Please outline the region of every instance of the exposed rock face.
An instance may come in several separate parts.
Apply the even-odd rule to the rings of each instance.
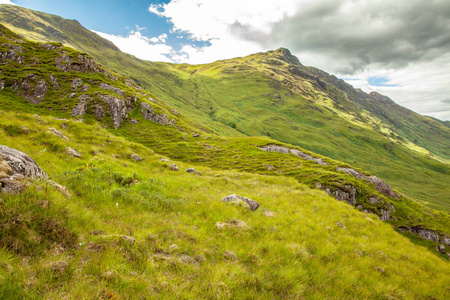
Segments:
[[[11,49],[10,50],[3,52],[0,53],[0,62],[4,62],[9,60],[11,61],[15,61],[19,63],[22,63],[23,61],[23,56],[17,55],[19,54],[15,51]]]
[[[174,120],[170,120],[168,119],[166,114],[161,115],[154,112],[153,108],[148,103],[142,102],[140,106],[141,107],[141,111],[145,119],[155,122],[160,124],[171,125],[175,123]]]
[[[399,194],[397,193],[384,181],[375,176],[371,176],[366,178],[366,180],[367,180],[373,184],[379,192],[389,197],[395,198],[398,199],[400,198]]]
[[[24,97],[33,104],[37,104],[41,103],[48,89],[47,84],[43,79],[38,80],[37,76],[33,74],[31,74],[25,79],[24,79],[20,85]]]
[[[286,154],[291,153],[297,156],[301,157],[306,160],[313,161],[320,165],[329,165],[320,158],[316,158],[297,149],[290,149],[286,147],[275,145],[268,145],[259,148],[265,151],[272,152],[277,152],[284,153]]]
[[[86,113],[87,109],[87,104],[86,100],[82,100],[82,101],[78,103],[76,107],[72,109],[71,114],[73,117],[82,116]]]
[[[0,156],[4,162],[5,160],[11,168],[13,172],[12,176],[19,174],[25,177],[34,178],[34,179],[41,178],[48,178],[47,174],[43,171],[31,157],[26,154],[22,152],[8,147],[0,144]]]
[[[99,119],[103,118],[105,114],[104,108],[100,105],[97,105],[95,111],[96,118]]]
[[[391,219],[390,212],[390,210],[381,209],[381,214],[380,219],[383,221],[387,221]]]
[[[120,126],[123,119],[123,118],[127,116],[127,112],[126,110],[127,108],[125,103],[124,100],[115,97],[110,95],[100,95],[100,98],[106,103],[109,108],[110,113],[113,120],[113,124],[116,129]]]
[[[341,188],[337,188],[334,190],[328,187],[325,189],[325,193],[326,192],[333,195],[335,199],[342,201],[344,201],[352,205],[356,205],[356,189],[354,186],[350,185],[345,185]]]
[[[61,87],[57,79],[57,78],[52,75],[50,75],[49,77],[51,84],[52,82],[53,88],[54,90],[58,90],[62,88]]]
[[[343,171],[348,174],[360,179],[363,179],[372,183],[378,191],[386,196],[398,199],[400,198],[400,195],[393,190],[386,182],[379,178],[375,176],[366,176],[362,174],[351,168],[345,168],[337,167],[336,170],[339,171]]]
[[[71,83],[72,88],[75,90],[82,84],[82,80],[79,78],[75,78]]]
[[[77,72],[100,73],[104,73],[105,75],[109,75],[109,72],[103,69],[95,62],[93,58],[90,57],[85,54],[78,54],[76,59],[72,58],[73,57],[68,56],[66,51],[63,51],[60,57],[55,60],[55,64],[61,71],[65,72],[69,72],[73,71]]]
[[[239,195],[234,194],[227,196],[221,200],[225,203],[242,201],[245,202],[250,207],[251,211],[255,211],[260,206],[259,203],[253,200]]]
[[[403,231],[408,231],[413,234],[416,235],[417,235],[427,240],[430,240],[436,242],[437,244],[440,240],[439,236],[435,231],[424,228],[418,227],[407,227],[409,228],[403,227],[398,228]]]
[[[112,91],[118,94],[123,97],[125,97],[125,93],[124,91],[120,89],[105,83],[100,83],[100,85],[99,87],[103,89]]]

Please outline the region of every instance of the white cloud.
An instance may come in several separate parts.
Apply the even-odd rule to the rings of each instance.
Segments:
[[[0,4],[5,4],[14,5],[18,5],[14,3],[10,0],[0,0]]]
[[[164,38],[164,34],[157,38],[155,42],[150,38],[143,36],[140,31],[131,31],[129,35],[125,37],[105,33],[96,31],[93,31],[102,37],[111,41],[122,51],[133,55],[141,59],[155,61],[170,62],[174,62],[166,56],[173,52],[173,48],[165,44],[165,39],[162,40],[160,37]],[[163,43],[156,43],[161,42]]]

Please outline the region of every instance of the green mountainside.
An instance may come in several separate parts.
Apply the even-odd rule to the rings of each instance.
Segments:
[[[448,257],[450,219],[448,213],[428,208],[411,199],[445,194],[448,175],[445,123],[409,112],[377,94],[349,94],[341,87],[332,98],[333,79],[303,66],[286,49],[200,66],[146,63],[121,53],[111,45],[109,52],[136,62],[143,73],[132,78],[123,75],[125,69],[101,65],[87,46],[83,53],[56,42],[30,42],[0,25],[0,299],[82,298],[239,299],[324,299],[341,298],[445,299],[449,297],[450,275]],[[25,167],[7,157],[9,147],[30,155],[46,174],[19,176]],[[396,190],[368,171],[379,172],[385,162],[400,178],[387,180],[401,186]],[[221,200],[232,193],[258,200],[260,207],[254,211],[245,201],[225,203]],[[47,18],[47,22],[67,24],[57,17],[13,7],[20,12]],[[371,168],[361,168],[359,161],[373,154]],[[432,203],[445,211],[446,197]],[[431,181],[418,192],[419,179]],[[421,132],[411,132],[416,123],[431,137]],[[157,79],[143,75],[146,71],[158,73]],[[285,132],[299,132],[291,141]],[[332,158],[344,156],[341,162]],[[309,147],[301,147],[301,139]]]
[[[63,19],[59,17],[15,6],[1,5],[0,10],[0,20],[10,28],[31,40],[59,42],[91,55],[94,59],[124,76],[133,80],[159,98],[163,99],[182,114],[219,134],[230,136],[268,136],[279,141],[299,146],[313,152],[342,161],[372,172],[387,181],[404,194],[436,209],[450,212],[450,198],[447,187],[450,180],[450,129],[446,122],[419,115],[396,104],[388,98],[376,93],[367,94],[318,69],[304,66],[285,49],[197,66],[147,62],[120,52],[114,45],[82,27],[77,21]]]

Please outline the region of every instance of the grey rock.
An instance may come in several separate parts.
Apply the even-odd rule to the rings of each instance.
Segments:
[[[87,92],[89,90],[90,86],[86,84],[82,86],[81,91],[82,92]]]
[[[418,227],[410,227],[406,229],[411,233],[419,236],[427,240],[431,240],[437,243],[440,241],[439,236],[435,231],[424,228]]]
[[[5,160],[13,171],[13,175],[16,174],[20,174],[26,177],[38,179],[36,178],[48,178],[47,174],[43,171],[31,157],[26,154],[22,152],[8,147],[0,144],[0,155],[4,162]]]
[[[46,94],[48,87],[47,88],[47,83],[42,79],[38,80],[37,76],[33,74],[30,75],[25,78],[20,85],[20,86],[23,92],[23,95],[30,103],[34,104],[38,104],[42,102],[44,97]]]
[[[342,201],[344,201],[352,205],[356,205],[356,189],[354,186],[350,185],[345,185],[341,188],[336,188],[333,192],[330,188],[326,188],[325,191],[333,195],[335,199]]]
[[[97,105],[95,111],[96,118],[99,119],[103,118],[105,114],[104,108],[100,105]]]
[[[253,200],[239,195],[233,194],[223,198],[222,200],[224,203],[233,202],[242,201],[249,205],[251,211],[255,211],[260,206],[259,203]]]
[[[64,134],[52,127],[49,130],[50,132],[59,137],[65,140],[69,141],[69,138],[64,135]]]
[[[110,95],[100,95],[100,97],[106,104],[109,108],[110,113],[113,120],[113,124],[116,129],[120,126],[123,119],[127,114],[125,101],[123,100]]]
[[[58,90],[62,88],[61,87],[56,77],[52,75],[49,76],[49,77],[51,84],[52,82],[53,88],[54,90]]]
[[[131,158],[134,160],[139,162],[143,160],[143,159],[136,154],[132,154]]]
[[[175,164],[170,164],[169,167],[170,170],[175,171],[179,171],[179,169],[177,165]]]
[[[266,145],[268,146],[261,147],[259,148],[265,151],[272,152],[286,153],[285,154],[291,153],[297,156],[301,157],[306,160],[313,161],[320,165],[329,165],[320,158],[316,158],[297,149],[290,149],[286,147],[275,145]]]
[[[170,120],[168,119],[166,114],[160,115],[162,114],[157,114],[150,105],[150,104],[143,102],[141,102],[141,112],[144,118],[151,121],[161,124],[170,125],[174,124],[175,122],[174,120]]]
[[[76,150],[69,147],[66,147],[66,153],[71,156],[79,158],[81,158],[81,156]]]
[[[196,174],[201,176],[202,174],[198,171],[193,168],[189,168],[185,171],[187,171],[187,173],[191,173]]]
[[[19,54],[15,51],[11,49],[0,53],[0,62],[5,62],[9,60],[11,61],[15,61],[21,64],[23,61],[23,56],[17,55]]]
[[[383,221],[387,221],[391,219],[390,212],[390,210],[381,209],[381,214],[380,219]]]
[[[444,235],[441,239],[441,243],[445,244],[450,246],[450,238],[449,238],[445,236]]]
[[[105,90],[113,91],[114,92],[118,94],[123,97],[125,97],[125,93],[124,91],[120,89],[105,83],[100,83],[99,87]]]
[[[438,246],[437,249],[437,250],[443,254],[446,254],[445,247],[446,246],[442,244]]]
[[[82,100],[82,101],[78,103],[76,107],[72,109],[71,114],[73,117],[82,116],[86,113],[87,109],[87,104],[86,100]]]
[[[370,176],[366,178],[366,180],[372,183],[378,191],[386,196],[398,199],[401,197],[386,183],[386,182],[382,180],[375,176]]]
[[[133,125],[135,125],[139,122],[135,119],[130,119],[130,123]]]
[[[70,93],[69,96],[69,98],[74,98],[76,95],[76,93],[72,92],[74,93]]]
[[[362,174],[351,168],[347,168],[337,167],[336,170],[338,171],[342,171],[357,178],[363,178],[364,176]]]
[[[192,135],[194,136],[192,137],[198,138],[196,137],[200,137],[200,134],[196,133]]]
[[[82,80],[79,78],[74,78],[76,79],[72,80],[71,85],[74,90],[76,90],[78,87],[79,86],[82,84]]]
[[[375,204],[379,202],[377,201],[379,201],[377,197],[369,197],[368,200],[371,204]]]

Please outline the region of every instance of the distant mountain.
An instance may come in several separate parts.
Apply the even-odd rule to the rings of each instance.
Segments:
[[[354,88],[343,81],[316,68],[303,66],[286,48],[203,65],[156,63],[141,60],[119,51],[114,45],[81,26],[78,22],[15,6],[1,5],[0,10],[0,20],[11,29],[32,40],[61,42],[78,50],[88,53],[99,62],[134,81],[168,103],[184,115],[219,134],[230,136],[268,136],[281,142],[289,143],[370,171],[387,181],[404,193],[434,208],[450,212],[450,197],[447,191],[447,184],[450,180],[450,129],[447,123],[432,118],[419,115],[397,104],[390,99],[377,93],[368,94]]]

